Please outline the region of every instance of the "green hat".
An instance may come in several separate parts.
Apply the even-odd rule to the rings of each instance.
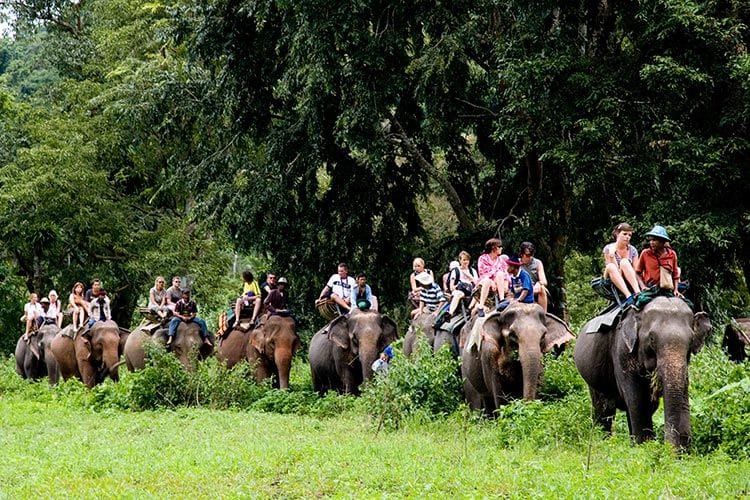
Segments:
[[[357,307],[361,310],[369,310],[371,307],[371,302],[366,299],[361,299],[357,301]]]

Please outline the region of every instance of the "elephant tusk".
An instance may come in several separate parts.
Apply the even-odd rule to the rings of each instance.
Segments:
[[[112,366],[110,367],[106,367],[106,371],[109,372],[117,368],[124,363],[126,362],[124,360],[116,363]]]

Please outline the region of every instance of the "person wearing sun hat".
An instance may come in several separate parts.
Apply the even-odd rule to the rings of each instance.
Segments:
[[[534,303],[533,282],[531,276],[526,270],[522,269],[522,263],[519,257],[513,257],[506,260],[507,270],[511,280],[511,290],[514,296],[513,301],[525,303]]]
[[[446,301],[445,296],[440,286],[434,282],[433,276],[426,272],[421,272],[414,278],[420,286],[419,306],[411,312],[411,317],[414,319],[418,318],[425,310],[436,316]]]
[[[660,289],[673,291],[674,295],[680,297],[681,293],[677,290],[680,279],[680,270],[678,266],[676,253],[669,244],[671,240],[667,231],[663,226],[656,225],[644,235],[649,238],[649,248],[644,249],[641,253],[635,268],[639,278],[646,287],[656,287]]]

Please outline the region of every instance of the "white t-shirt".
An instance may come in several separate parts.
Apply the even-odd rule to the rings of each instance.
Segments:
[[[54,304],[52,303],[51,302],[46,313],[44,313],[42,308],[42,315],[47,318],[56,318],[59,311],[59,299],[58,302]]]
[[[35,304],[29,303],[25,304],[24,309],[25,315],[27,319],[33,319],[37,317],[42,315],[43,311],[41,304],[39,302],[33,303]]]
[[[334,274],[328,281],[327,285],[335,294],[344,299],[350,298],[352,289],[357,286],[356,280],[349,275],[344,281],[338,274]]]

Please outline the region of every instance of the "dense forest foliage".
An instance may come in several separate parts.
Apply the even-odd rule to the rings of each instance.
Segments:
[[[522,240],[533,240],[553,282],[558,308],[564,305],[564,263],[573,251],[597,255],[616,222],[629,221],[636,229],[636,241],[655,223],[667,226],[695,302],[718,317],[748,312],[746,277],[750,275],[750,53],[750,4],[744,1],[672,0],[561,2],[346,2],[246,0],[173,0],[146,2],[127,0],[1,0],[6,35],[0,41],[0,297],[4,337],[16,336],[25,291],[57,288],[65,297],[72,283],[100,277],[116,298],[117,319],[125,324],[157,274],[189,276],[200,302],[215,310],[238,289],[240,279],[229,272],[234,254],[253,256],[256,271],[272,268],[290,279],[298,310],[305,311],[339,261],[366,272],[384,304],[402,303],[411,259],[420,254],[439,270],[462,248],[477,256],[485,239],[500,234],[510,254]]]

